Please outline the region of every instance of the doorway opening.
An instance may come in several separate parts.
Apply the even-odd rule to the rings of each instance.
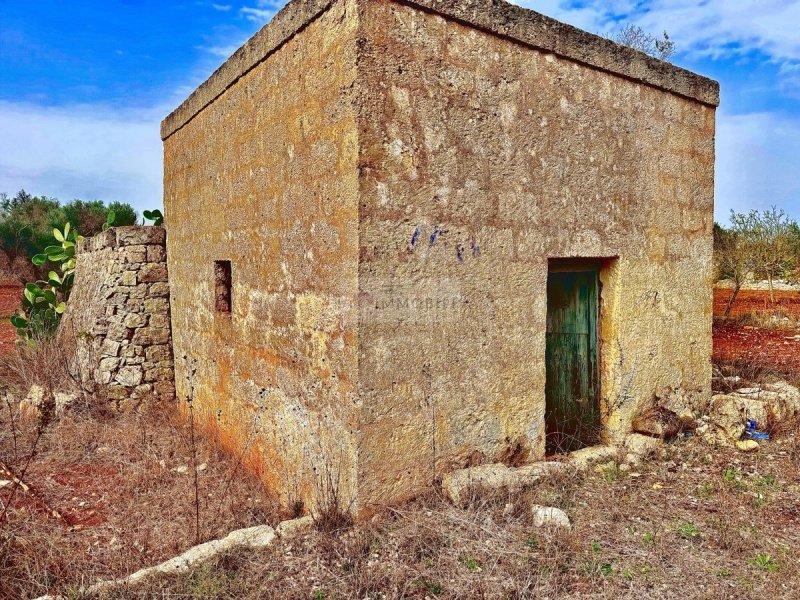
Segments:
[[[546,449],[548,454],[563,454],[600,443],[602,435],[602,423],[600,406],[599,347],[600,272],[601,260],[551,259],[549,263],[547,289],[545,418],[546,424]]]

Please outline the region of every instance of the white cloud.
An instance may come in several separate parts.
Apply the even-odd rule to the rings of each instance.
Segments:
[[[633,12],[633,19],[644,27],[656,31],[667,29],[683,51],[690,56],[718,58],[728,58],[756,50],[760,51],[780,63],[800,60],[800,37],[797,33],[797,25],[800,21],[800,0],[770,0],[757,2],[752,0],[708,0],[701,2],[686,0],[651,0],[642,4]]]
[[[244,7],[239,11],[244,17],[251,21],[259,23],[267,23],[285,3],[279,0],[258,0],[256,6],[252,7]]]
[[[46,108],[31,104],[0,101],[0,129],[3,133],[4,152],[0,154],[0,191],[12,194],[23,187],[32,193],[54,196],[66,201],[74,198],[128,201],[140,210],[162,205],[162,150],[159,135],[159,122],[205,78],[199,71],[165,105],[146,110],[118,109],[112,107],[78,106]],[[740,211],[778,205],[800,219],[800,175],[796,157],[800,156],[800,116],[776,112],[763,112],[735,115],[727,114],[723,108],[718,115],[716,200],[718,220],[726,221],[731,208]],[[600,2],[590,2],[577,10],[558,0],[536,1],[536,10],[593,31],[607,31],[610,24]],[[239,46],[222,44],[204,49],[214,55],[226,58]],[[800,70],[788,63],[783,69],[787,80],[791,75],[800,82]],[[603,3],[603,7],[611,6],[615,12],[624,10],[629,0],[618,0],[615,4]],[[263,1],[258,7],[267,19],[274,11]],[[667,24],[671,32],[679,24],[680,18],[672,17]],[[775,2],[767,4],[760,14],[770,14]],[[708,0],[700,6],[716,5],[717,0]],[[784,52],[791,44],[780,43]],[[677,7],[679,16],[682,10],[679,0]],[[732,31],[733,27],[717,26]]]
[[[728,59],[758,50],[782,68],[796,69],[800,63],[800,36],[797,31],[800,20],[800,0],[589,0],[576,6],[574,2],[563,0],[516,0],[517,4],[530,8],[595,33],[604,33],[618,29],[621,24],[634,23],[655,34],[667,30],[677,45],[679,52],[689,59]]]
[[[0,129],[3,133],[5,151],[0,154],[0,190],[12,195],[21,188],[38,195],[54,196],[65,202],[74,198],[129,202],[139,211],[162,206],[162,152],[159,131],[160,120],[172,109],[165,106],[146,110],[119,110],[94,106],[72,106],[48,108],[28,104],[0,101]]]
[[[271,10],[248,7],[243,7],[241,12],[248,20],[256,22],[266,22],[270,20],[275,13]]]
[[[219,46],[199,47],[203,50],[209,53],[214,56],[220,57],[226,59],[230,57],[244,42],[240,43],[223,46]]]
[[[800,218],[800,172],[797,168],[797,158],[800,154],[800,117],[765,112],[731,116],[721,112],[717,118],[716,208],[715,212],[717,220],[727,223],[730,211],[746,212],[752,208],[762,209],[775,205],[784,209],[796,218]]]
[[[231,5],[224,5],[212,3],[211,5],[214,10],[225,12],[230,11],[232,7]]]
[[[796,99],[800,99],[800,62],[795,63],[786,63],[782,65],[779,70],[779,88],[782,94],[788,97]]]

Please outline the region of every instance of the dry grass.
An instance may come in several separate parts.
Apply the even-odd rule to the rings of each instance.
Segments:
[[[66,347],[54,339],[46,339],[35,343],[16,346],[14,350],[0,355],[0,383],[3,388],[9,389],[18,395],[23,394],[33,385],[38,385],[51,391],[66,392],[78,391],[80,386],[70,371],[70,365],[73,354],[72,349]]]
[[[54,591],[65,593],[101,578],[123,575],[172,557],[195,543],[194,493],[191,473],[179,474],[172,469],[190,465],[191,450],[187,426],[169,408],[146,415],[109,416],[74,413],[44,431],[36,454],[23,478],[39,498],[64,515],[64,522],[52,518],[32,496],[17,489],[0,531],[0,598],[27,598]],[[240,472],[231,479],[236,463],[212,442],[201,438],[196,447],[199,462],[207,466],[198,474],[202,539],[216,538],[234,529],[278,520],[273,505],[266,497],[259,481]],[[35,424],[22,425],[16,431],[17,455],[14,459],[11,418],[5,405],[0,420],[0,459],[19,474],[26,464],[36,432]],[[9,485],[0,490],[0,509],[11,497]]]
[[[464,509],[451,506],[433,494],[391,509],[341,532],[314,531],[302,538],[256,553],[233,553],[180,577],[164,577],[141,588],[114,596],[122,598],[279,598],[283,599],[426,598],[718,598],[800,597],[800,489],[797,484],[800,465],[795,432],[766,446],[757,454],[743,454],[727,449],[711,450],[693,437],[668,446],[665,458],[641,465],[634,475],[614,467],[582,478],[560,478],[521,493],[483,496]],[[534,503],[562,507],[571,517],[574,529],[568,532],[534,528],[528,507]]]
[[[613,467],[581,477],[559,477],[518,494],[478,494],[465,509],[451,506],[432,493],[348,527],[317,529],[303,537],[260,552],[228,554],[181,577],[163,577],[137,589],[114,593],[113,598],[284,598],[288,599],[411,598],[639,598],[800,597],[800,450],[796,429],[751,455],[727,449],[711,449],[692,438],[669,445],[665,457],[641,465],[634,474]],[[75,506],[53,482],[53,472],[76,473],[76,465],[92,465],[91,482],[114,471],[112,504],[98,510],[107,521],[73,532],[22,506],[2,528],[0,598],[32,597],[49,590],[68,592],[101,576],[120,575],[175,555],[193,543],[192,478],[169,471],[172,466],[188,463],[187,430],[163,415],[145,420],[130,415],[119,422],[71,417],[46,434],[41,454],[27,477],[56,507]],[[204,538],[216,537],[234,528],[275,519],[271,507],[261,508],[259,484],[242,476],[234,480],[222,519],[215,527],[205,521]],[[233,465],[206,441],[198,452],[209,466],[200,479],[206,516]],[[568,513],[575,527],[570,532],[534,528],[530,512],[532,503],[560,507]],[[90,498],[95,489],[88,485],[83,490],[95,508],[104,503]]]
[[[434,492],[353,525],[334,512],[309,534],[262,551],[232,553],[182,576],[162,577],[135,589],[113,593],[114,598],[358,599],[427,598],[721,598],[800,597],[800,430],[797,423],[784,423],[773,432],[781,435],[754,454],[710,448],[694,437],[669,444],[663,457],[641,464],[634,474],[614,466],[580,477],[559,477],[519,493],[477,494],[465,508],[450,506]],[[39,431],[33,424],[19,426],[13,404],[0,407],[0,458],[19,473],[30,462],[24,477],[41,499],[64,515],[65,524],[51,517],[30,497],[18,491],[0,528],[0,598],[24,598],[55,592],[79,598],[77,589],[98,579],[124,575],[174,556],[195,543],[195,493],[191,473],[179,474],[172,469],[190,465],[193,450],[207,467],[198,478],[202,540],[219,537],[234,529],[279,519],[257,480],[247,475],[214,442],[200,437],[194,449],[187,425],[169,410],[143,415],[72,414],[44,431],[31,461],[28,454]],[[534,503],[565,509],[574,524],[571,531],[540,529],[533,526],[530,508]],[[765,382],[772,373],[754,368],[743,374],[747,382]],[[0,490],[3,504],[11,498],[7,487]],[[24,375],[43,381],[46,373]]]
[[[800,388],[800,373],[790,370],[778,369],[767,361],[747,360],[742,359],[734,361],[723,361],[714,364],[713,369],[712,389],[714,394],[728,394],[742,388],[761,386],[782,381],[794,386]]]
[[[795,331],[798,327],[798,322],[788,311],[778,308],[768,311],[762,310],[743,313],[737,315],[726,320],[719,317],[715,317],[715,321],[733,325],[756,327],[762,329],[771,329],[787,331]]]

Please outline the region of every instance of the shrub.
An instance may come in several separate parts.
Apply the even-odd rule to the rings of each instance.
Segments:
[[[60,266],[61,275],[54,271],[50,271],[46,281],[42,280],[35,283],[28,283],[24,288],[22,302],[23,315],[16,314],[11,317],[11,321],[21,339],[30,341],[49,337],[55,333],[69,298],[74,281],[76,243],[83,239],[67,222],[63,231],[57,228],[53,229],[53,236],[58,244],[49,246],[41,253],[32,258],[33,265],[42,266],[48,261]]]

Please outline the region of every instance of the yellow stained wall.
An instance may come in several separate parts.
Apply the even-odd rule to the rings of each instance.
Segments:
[[[546,283],[549,257],[618,257],[603,277],[602,392],[610,438],[619,440],[629,429],[630,417],[657,397],[682,388],[700,401],[710,395],[712,214],[713,210],[714,108],[565,59],[397,2],[378,0],[361,3],[360,36],[366,40],[360,53],[358,80],[363,99],[359,122],[361,186],[359,287],[365,300],[359,323],[359,395],[362,401],[358,467],[360,505],[381,504],[409,496],[447,470],[481,461],[542,458],[544,452]],[[431,310],[427,299],[457,298]]]
[[[178,398],[183,400],[194,385],[194,409],[201,420],[237,453],[246,448],[248,465],[260,471],[267,485],[288,509],[301,502],[310,510],[334,482],[346,506],[353,500],[357,341],[357,139],[351,88],[355,79],[355,13],[352,2],[337,2],[246,74],[165,141],[165,202]],[[215,314],[213,263],[217,260],[232,260],[233,314]],[[190,378],[189,365],[195,360],[197,373]]]
[[[711,311],[711,242],[713,203],[714,107],[587,66],[394,0],[294,0],[267,39],[276,39],[306,11],[321,12],[215,98],[212,84],[165,122],[165,198],[177,387],[181,400],[194,388],[194,410],[236,453],[247,448],[247,461],[288,509],[300,500],[308,510],[329,500],[334,487],[344,508],[363,513],[422,491],[447,470],[486,461],[531,461],[543,456],[547,259],[572,256],[608,258],[602,277],[602,392],[610,441],[624,437],[632,416],[655,398],[682,389],[699,402],[710,395]],[[213,260],[233,261],[233,315],[217,315],[214,311]],[[258,51],[251,49],[230,59],[228,77]]]

